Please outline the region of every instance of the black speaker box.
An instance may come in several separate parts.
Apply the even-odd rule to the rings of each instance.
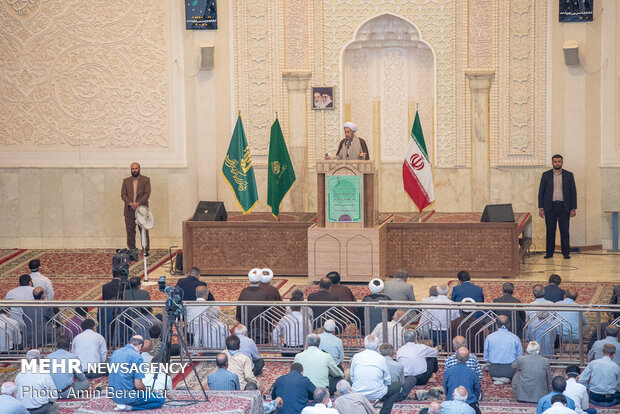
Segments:
[[[227,221],[227,213],[223,202],[215,201],[200,201],[197,206],[194,214],[191,221]]]
[[[511,204],[498,204],[494,205],[486,205],[481,218],[481,222],[513,222],[515,221],[513,209]]]

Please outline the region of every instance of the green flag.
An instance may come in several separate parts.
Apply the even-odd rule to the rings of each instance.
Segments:
[[[258,196],[252,161],[240,115],[239,115],[223,165],[222,172],[226,180],[230,185],[238,204],[242,210],[243,214],[249,214],[258,200]]]
[[[272,213],[276,218],[279,214],[279,208],[282,200],[289,190],[294,182],[296,178],[279,122],[277,117],[271,128],[271,131],[268,164],[268,200],[267,204],[271,207]]]

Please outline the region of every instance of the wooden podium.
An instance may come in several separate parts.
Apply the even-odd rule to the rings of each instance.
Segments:
[[[386,226],[376,226],[376,183],[374,162],[369,160],[322,160],[317,162],[317,223],[308,229],[308,279],[315,282],[331,271],[338,271],[343,281],[368,281],[372,278],[384,275],[386,271]]]

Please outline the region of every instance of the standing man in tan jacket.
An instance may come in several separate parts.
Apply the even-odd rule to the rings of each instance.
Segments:
[[[135,210],[141,205],[148,206],[148,202],[151,192],[150,178],[140,174],[140,164],[136,162],[131,164],[131,176],[124,179],[122,184],[121,197],[125,205],[124,210],[125,223],[127,236],[127,249],[136,249],[136,244],[135,240],[136,236]],[[146,230],[146,246],[142,246],[145,255],[148,256],[150,242],[149,237],[149,232]]]

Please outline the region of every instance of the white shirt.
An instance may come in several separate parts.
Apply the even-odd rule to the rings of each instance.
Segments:
[[[159,373],[156,380],[154,386],[153,384],[155,375],[151,373],[146,373],[143,379],[143,382],[146,387],[150,387],[154,390],[172,390],[172,380],[170,376],[163,373]]]
[[[387,341],[383,341],[383,323],[377,324],[377,325],[371,334],[376,336],[380,343],[384,343],[386,342],[392,345],[396,349],[397,349],[404,344],[404,328],[401,324],[394,321],[389,321],[387,324]]]
[[[425,345],[409,342],[397,350],[397,360],[404,366],[404,376],[417,376],[427,371],[427,365],[426,358],[438,357],[438,350]]]
[[[5,300],[17,300],[21,301],[28,300],[34,300],[33,292],[34,288],[31,286],[19,286],[6,293]],[[12,307],[10,310],[10,314],[11,318],[19,322],[21,327],[23,324],[23,311],[21,307]]]
[[[19,324],[17,321],[4,314],[0,314],[0,351],[6,351],[10,350],[13,346],[21,343],[22,339]]]
[[[219,310],[217,306],[187,306],[186,311],[188,326],[188,331],[194,334],[194,342],[193,346],[197,348],[221,348],[225,347],[225,339],[230,333],[226,325],[220,321],[217,317]],[[197,298],[195,302],[206,302],[205,298]]]
[[[353,391],[365,395],[368,400],[376,400],[382,398],[387,393],[388,385],[391,384],[391,375],[384,357],[375,351],[367,349],[354,355],[351,360],[350,371]]]
[[[20,373],[16,376],[15,383],[18,389],[18,398],[28,410],[41,407],[51,401],[56,401],[57,389],[50,374],[29,373]]]
[[[567,383],[565,391],[562,393],[566,396],[571,398],[575,403],[575,412],[581,414],[585,414],[585,410],[589,407],[589,398],[586,387],[575,380],[575,378],[570,378],[565,382]]]
[[[88,363],[94,363],[105,362],[107,357],[107,349],[106,342],[103,336],[91,329],[86,329],[86,330],[77,335],[73,340],[71,352],[77,355],[81,362],[81,367],[83,371],[86,370]]]
[[[534,318],[537,318],[542,320],[546,318],[545,314],[543,314],[547,311],[526,311],[527,319],[528,320],[530,320]],[[555,305],[554,302],[549,301],[549,300],[542,298],[538,298],[533,301],[529,303],[533,305],[538,305],[551,306]]]
[[[575,411],[565,406],[561,403],[559,402],[555,402],[551,407],[543,412],[543,414],[573,414],[577,411]]]
[[[42,287],[45,291],[47,300],[54,300],[54,290],[50,279],[38,272],[33,272],[29,274],[31,275],[32,283],[34,288],[38,287]]]
[[[459,310],[453,310],[447,311],[444,309],[430,309],[425,311],[424,310],[420,319],[420,326],[430,320],[430,324],[427,326],[427,330],[438,330],[436,329],[447,331],[451,321],[459,316]],[[445,295],[440,295],[422,299],[423,302],[454,303]],[[450,320],[447,320],[449,316]]]
[[[273,340],[276,345],[279,346],[283,345],[291,347],[298,346],[303,346],[305,337],[304,334],[302,314],[300,311],[294,311],[289,314],[286,314],[279,322],[273,332]],[[310,320],[307,318],[306,323],[307,334],[312,333],[312,328]]]
[[[315,406],[308,406],[304,408],[301,412],[301,414],[339,414],[338,410],[331,408],[326,407],[324,404],[320,403],[318,404],[313,405]]]

